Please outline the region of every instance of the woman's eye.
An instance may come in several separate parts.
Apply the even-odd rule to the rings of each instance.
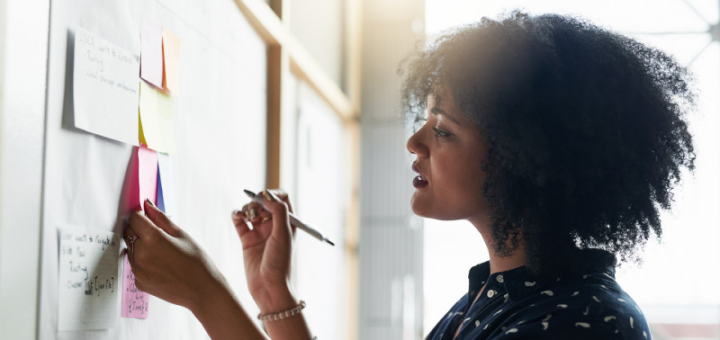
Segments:
[[[451,133],[441,130],[436,127],[433,127],[433,129],[435,132],[437,137],[448,137],[453,136]]]

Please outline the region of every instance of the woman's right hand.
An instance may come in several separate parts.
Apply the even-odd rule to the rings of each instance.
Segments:
[[[294,230],[289,221],[288,212],[292,210],[287,194],[279,190],[267,190],[258,195],[262,196],[269,211],[265,210],[260,204],[253,202],[246,204],[241,211],[235,210],[232,214],[232,219],[243,246],[243,255],[247,281],[249,290],[255,301],[263,314],[272,313],[287,310],[297,305],[298,301],[294,298],[290,284],[291,262],[294,239]],[[251,230],[248,225],[249,221],[253,225]]]

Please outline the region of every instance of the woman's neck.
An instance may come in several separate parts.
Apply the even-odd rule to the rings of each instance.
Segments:
[[[490,224],[489,220],[485,219],[478,220],[470,220],[470,221],[480,233],[485,243],[488,250],[491,274],[511,270],[522,266],[526,263],[525,258],[524,245],[521,239],[519,246],[507,256],[501,256],[495,252],[495,246],[494,241],[491,235]]]

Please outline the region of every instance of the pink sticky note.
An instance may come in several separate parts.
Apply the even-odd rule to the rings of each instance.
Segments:
[[[148,317],[149,309],[149,294],[139,290],[135,284],[135,279],[127,254],[124,255],[123,274],[122,306],[121,315],[122,317],[131,318],[145,319]]]
[[[143,144],[136,148],[130,164],[130,178],[128,191],[128,208],[133,209],[138,206],[144,207],[144,202],[147,198],[156,203],[158,181],[158,156],[156,152],[147,148]],[[121,317],[147,319],[148,313],[149,295],[139,290],[135,285],[135,278],[126,254],[124,257],[123,274],[123,284],[121,313]]]
[[[156,203],[157,182],[157,177],[158,157],[157,152],[149,149],[142,145],[138,149],[137,158],[138,156],[139,188],[139,198],[141,203],[148,199],[149,199],[154,203]]]
[[[132,172],[130,178],[128,191],[128,209],[133,209],[139,206],[143,209],[145,200],[149,199],[156,204],[157,186],[157,152],[149,149],[143,145],[139,147],[135,148],[135,153],[133,156],[130,171]]]
[[[161,27],[150,24],[145,24],[143,27],[141,37],[141,77],[151,84],[159,88],[163,88],[163,31]]]
[[[179,77],[178,73],[179,63],[180,39],[167,29],[165,28],[162,33],[163,41],[163,58],[164,62],[163,83],[163,88],[173,92],[177,93],[179,88]]]

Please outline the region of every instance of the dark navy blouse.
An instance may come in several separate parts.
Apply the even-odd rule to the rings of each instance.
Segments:
[[[565,339],[598,340],[611,339],[642,340],[651,339],[649,328],[641,311],[634,301],[620,287],[614,279],[614,267],[608,267],[589,272],[583,275],[569,276],[543,282],[532,277],[525,267],[518,268],[490,275],[489,261],[472,268],[469,273],[469,292],[459,300],[427,336],[426,340],[452,340],[457,328],[462,327],[456,340]],[[474,305],[471,304],[482,289],[482,294]]]

